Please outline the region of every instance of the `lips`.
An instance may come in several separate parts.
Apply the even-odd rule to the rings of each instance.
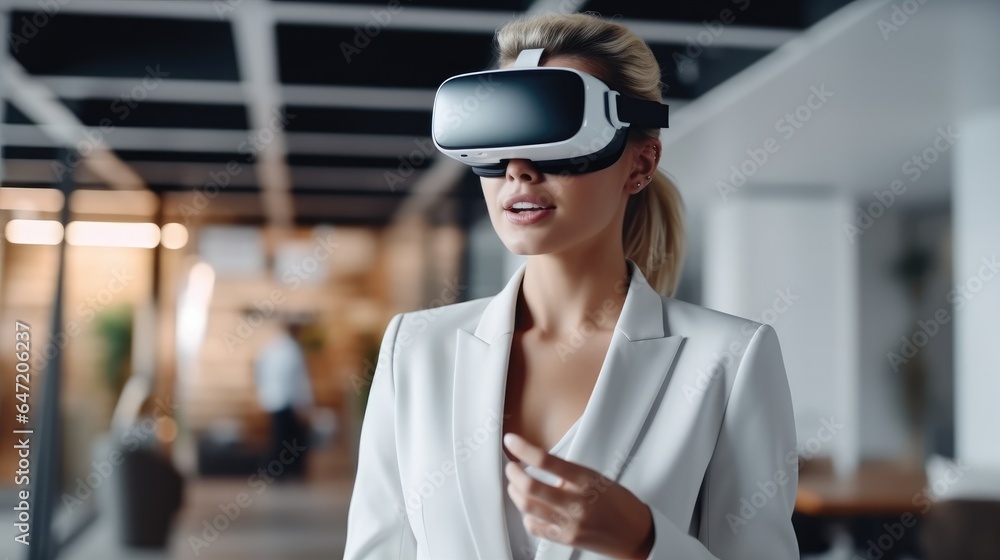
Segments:
[[[539,209],[554,209],[555,207],[547,196],[541,195],[522,194],[508,198],[503,204],[503,210],[517,213],[525,211],[536,211]],[[536,208],[513,208],[516,203],[527,203]]]
[[[555,212],[553,207],[548,209],[530,209],[519,212],[512,210],[506,210],[504,213],[509,221],[514,224],[524,226],[533,224],[541,221],[545,218]]]

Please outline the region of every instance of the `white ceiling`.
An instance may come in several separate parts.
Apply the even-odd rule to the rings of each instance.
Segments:
[[[684,273],[687,286],[699,286],[705,210],[709,204],[725,204],[716,182],[729,179],[731,168],[749,158],[745,150],[762,147],[765,139],[773,136],[779,147],[734,196],[754,188],[777,186],[789,189],[831,188],[860,202],[873,200],[873,190],[885,191],[898,178],[908,190],[895,201],[902,208],[918,204],[948,203],[951,183],[951,151],[946,152],[915,181],[904,170],[904,163],[933,145],[939,127],[960,132],[960,120],[974,105],[1000,108],[1000,33],[1000,1],[904,2],[919,7],[903,25],[883,36],[879,21],[890,23],[894,8],[904,1],[874,0],[849,4],[711,91],[681,109],[661,136],[665,150],[660,167],[676,180],[687,209],[687,254]],[[811,87],[825,86],[833,95],[789,138],[775,129],[775,122],[807,101]]]
[[[878,21],[891,22],[893,2],[879,0],[850,4],[723,84],[680,110],[671,126],[662,133],[665,150],[662,168],[674,177],[693,211],[710,202],[722,202],[715,183],[730,176],[730,167],[747,159],[746,149],[762,147],[764,139],[772,136],[780,147],[748,181],[746,189],[758,185],[831,186],[857,197],[871,196],[873,190],[884,190],[898,178],[909,187],[901,202],[914,203],[947,198],[950,181],[950,153],[946,153],[915,181],[903,171],[904,162],[932,146],[939,127],[955,126],[962,113],[967,79],[957,73],[961,67],[998,68],[995,58],[1000,49],[989,52],[984,42],[974,50],[962,48],[965,57],[979,55],[981,67],[959,58],[959,34],[969,43],[987,40],[968,28],[969,21],[990,22],[981,28],[995,36],[1000,19],[1000,4],[983,2],[925,3],[885,40]],[[808,99],[810,88],[824,85],[833,95],[789,138],[775,129],[776,122]]]

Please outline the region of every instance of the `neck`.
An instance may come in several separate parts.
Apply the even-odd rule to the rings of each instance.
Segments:
[[[577,259],[562,258],[555,255],[540,255],[530,257],[525,269],[518,297],[515,327],[518,331],[534,330],[541,338],[560,339],[575,333],[610,332],[614,329],[623,306],[631,280],[631,273],[623,252],[606,258],[595,258],[589,254]]]

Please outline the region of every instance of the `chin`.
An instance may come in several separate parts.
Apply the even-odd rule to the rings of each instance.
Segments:
[[[501,240],[508,251],[515,255],[528,256],[551,253],[552,251],[540,243],[528,241],[523,239],[511,240],[501,238]]]
[[[548,254],[558,252],[563,244],[554,243],[549,235],[535,237],[530,235],[507,235],[501,237],[501,241],[508,250],[513,254],[524,256],[528,256]]]

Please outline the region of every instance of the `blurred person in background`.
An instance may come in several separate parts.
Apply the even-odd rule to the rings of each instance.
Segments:
[[[257,354],[254,365],[257,393],[260,406],[271,415],[271,436],[266,465],[277,460],[284,466],[279,480],[304,478],[309,444],[309,413],[314,403],[305,354],[298,340],[304,327],[301,322],[292,317],[287,317],[282,320],[281,330]]]

